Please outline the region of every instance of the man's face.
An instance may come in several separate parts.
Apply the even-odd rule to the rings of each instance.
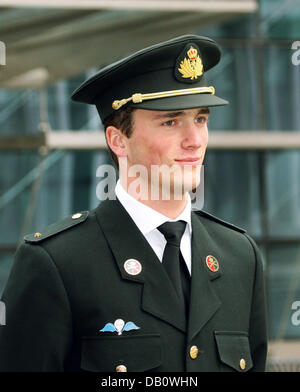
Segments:
[[[147,179],[149,184],[154,178],[151,174],[151,168],[156,167],[172,167],[176,169],[171,176],[171,184],[185,184],[185,191],[189,191],[199,185],[200,177],[200,170],[204,157],[208,141],[208,132],[207,125],[209,114],[209,108],[198,108],[193,109],[170,111],[158,111],[138,109],[133,112],[133,131],[130,138],[125,138],[127,162],[128,169],[134,165],[141,165],[146,167],[148,175]],[[160,176],[160,187],[162,184],[162,176]]]

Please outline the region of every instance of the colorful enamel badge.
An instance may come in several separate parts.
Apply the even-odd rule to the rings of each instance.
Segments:
[[[210,271],[215,272],[217,272],[219,269],[219,265],[218,261],[214,256],[210,255],[209,254],[206,258],[206,264]]]
[[[130,321],[125,323],[124,320],[120,319],[116,319],[118,320],[115,320],[114,324],[110,323],[108,323],[98,332],[117,332],[119,336],[120,334],[121,336],[124,331],[136,330],[141,328],[136,325],[136,324]]]
[[[139,261],[138,261],[134,259],[129,259],[125,261],[124,266],[125,271],[130,275],[138,275],[142,271],[142,267]]]
[[[190,45],[190,47],[187,51],[185,48],[185,57],[182,59],[183,56],[178,56],[183,60],[181,60],[177,69],[178,70],[180,74],[177,74],[177,79],[178,77],[179,76],[184,79],[188,80],[193,81],[203,74],[203,66],[201,58],[199,56],[198,51],[194,46]]]

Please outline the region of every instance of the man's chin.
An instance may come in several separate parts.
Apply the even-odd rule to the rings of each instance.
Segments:
[[[160,185],[161,193],[163,200],[167,200],[169,196],[169,200],[185,200],[187,193],[193,191],[199,186],[200,182],[200,173],[199,176],[182,176],[179,178],[173,178],[170,183],[166,183],[162,182]]]

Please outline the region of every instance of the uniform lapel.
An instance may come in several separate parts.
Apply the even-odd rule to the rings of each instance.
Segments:
[[[215,313],[221,305],[221,303],[213,287],[213,280],[220,278],[221,274],[221,271],[215,272],[210,272],[205,262],[207,255],[214,255],[214,244],[212,239],[199,219],[193,211],[192,213],[192,269],[190,311],[188,327],[188,341],[191,341],[194,337],[199,332]]]
[[[183,331],[186,331],[186,321],[181,302],[177,298],[176,293],[161,263],[145,238],[127,212],[118,200],[107,200],[102,202],[96,210],[96,215],[100,226],[113,254],[123,279],[133,281],[143,285],[142,304],[142,309],[147,312],[159,318]],[[139,261],[142,266],[142,270],[140,274],[136,275],[129,275],[124,268],[124,262],[129,259],[134,259]]]

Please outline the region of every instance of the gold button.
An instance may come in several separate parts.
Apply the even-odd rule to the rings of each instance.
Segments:
[[[37,232],[34,234],[34,238],[38,238],[39,237],[43,235],[39,232]]]
[[[120,365],[116,367],[116,372],[127,372],[127,367],[123,365]]]
[[[197,346],[192,346],[190,349],[190,356],[192,359],[196,359],[198,355],[198,353],[199,351]]]
[[[245,370],[246,366],[246,361],[242,358],[240,361],[240,366],[241,370]]]
[[[82,217],[82,213],[77,213],[72,215],[72,219],[80,219],[78,218]]]

